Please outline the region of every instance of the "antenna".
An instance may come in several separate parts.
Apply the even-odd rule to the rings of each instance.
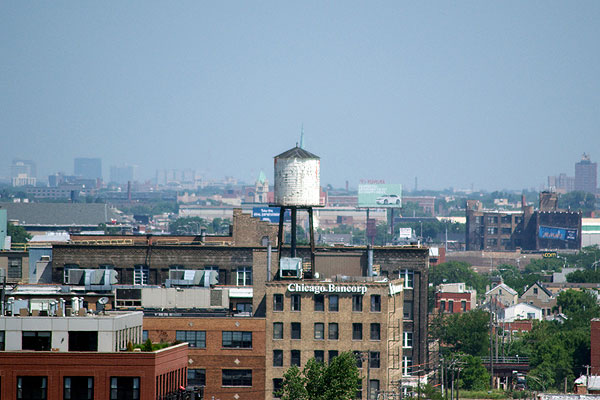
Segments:
[[[302,122],[301,129],[300,146],[300,148],[304,148],[304,135],[303,124]]]

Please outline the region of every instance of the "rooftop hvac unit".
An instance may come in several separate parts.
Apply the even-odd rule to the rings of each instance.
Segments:
[[[65,284],[78,285],[82,285],[84,282],[85,269],[69,269],[68,272],[68,280]]]
[[[288,278],[297,279],[302,277],[302,258],[296,258],[282,257],[280,260],[280,265],[279,270],[280,274],[280,278]]]
[[[169,273],[169,279],[165,283],[166,287],[177,286],[206,286],[205,280],[208,279],[214,286],[217,282],[216,274],[214,279],[205,278],[212,273],[217,274],[217,271],[189,270],[170,270]]]

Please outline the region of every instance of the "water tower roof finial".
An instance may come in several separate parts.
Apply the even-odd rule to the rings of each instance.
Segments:
[[[296,144],[296,147],[295,147],[276,156],[274,158],[278,159],[285,158],[289,158],[312,159],[320,159],[320,157],[303,149]]]

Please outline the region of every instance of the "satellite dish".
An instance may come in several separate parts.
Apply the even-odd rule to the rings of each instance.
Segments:
[[[98,303],[105,305],[106,304],[109,302],[109,298],[107,297],[102,297],[98,299]]]

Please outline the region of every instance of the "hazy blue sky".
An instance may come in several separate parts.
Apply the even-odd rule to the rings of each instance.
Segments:
[[[37,160],[39,177],[58,170],[73,173],[73,157],[101,157],[107,178],[110,164],[139,164],[142,177],[151,177],[158,168],[193,168],[215,179],[229,174],[252,182],[262,168],[272,181],[273,156],[294,146],[304,123],[305,148],[321,157],[321,183],[342,187],[346,179],[355,187],[360,178],[383,179],[389,183],[401,183],[412,189],[417,175],[420,188],[470,187],[488,189],[539,187],[549,174],[573,173],[573,165],[586,150],[594,161],[600,161],[600,1],[439,1],[389,2],[263,1],[189,2],[115,1],[111,2],[41,1],[0,1],[0,158],[5,176],[13,156]]]

